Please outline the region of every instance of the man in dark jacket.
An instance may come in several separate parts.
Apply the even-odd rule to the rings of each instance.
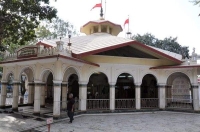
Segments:
[[[73,93],[69,94],[69,100],[67,104],[67,109],[68,113],[67,113],[69,118],[70,118],[69,124],[70,122],[71,124],[74,119],[73,117],[74,115],[74,110],[75,100],[73,98],[73,94],[71,94]]]

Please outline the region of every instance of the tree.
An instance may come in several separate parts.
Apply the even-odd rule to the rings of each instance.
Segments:
[[[77,35],[77,33],[72,24],[68,22],[66,22],[63,20],[57,17],[57,18],[51,20],[53,21],[45,20],[41,22],[41,23],[36,30],[36,33],[37,39],[41,40],[46,39],[57,39],[61,37],[66,37],[69,32],[73,34],[73,35]]]
[[[163,39],[165,40],[160,40],[153,35],[149,33],[147,33],[143,35],[136,34],[138,35],[133,36],[132,39],[133,39],[144,44],[158,48],[166,50],[172,52],[179,54],[181,54],[183,57],[183,59],[188,58],[189,58],[189,51],[188,47],[184,46],[183,47],[177,42],[177,38],[173,38],[171,37]]]
[[[0,50],[5,50],[5,46],[10,46],[11,44],[20,45],[24,45],[29,41],[33,40],[36,37],[34,29],[38,27],[40,20],[48,19],[49,20],[56,17],[57,10],[54,8],[49,6],[49,0],[1,0],[0,3]]]

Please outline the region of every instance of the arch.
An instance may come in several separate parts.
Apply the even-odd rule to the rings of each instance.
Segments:
[[[122,73],[118,76],[115,86],[115,98],[118,99],[131,99],[135,98],[135,90],[134,79],[132,75],[128,73]]]
[[[173,73],[169,75],[166,81],[166,83],[168,87],[166,88],[166,92],[167,106],[165,107],[184,108],[191,108],[191,110],[193,106],[192,101],[193,95],[191,87],[191,81],[187,74],[186,74],[182,72],[173,72]]]
[[[108,77],[104,73],[100,72],[93,73],[90,77],[87,85],[87,99],[89,99],[87,103],[87,109],[108,109],[109,107],[109,101],[108,103],[109,96],[109,92],[110,86],[108,81]],[[101,99],[105,99],[101,101],[100,101]]]
[[[28,78],[29,83],[30,82],[34,81],[34,71],[32,67],[28,66],[27,66],[23,68],[22,69],[20,72],[18,78],[19,76],[19,80],[21,80],[21,76],[23,72],[25,73]]]
[[[79,97],[79,85],[78,81],[79,83],[78,76],[77,74],[71,74],[68,79],[68,94],[69,95],[69,93],[71,93],[75,96],[73,97],[78,99]],[[66,96],[68,97],[70,96],[68,96]]]
[[[117,74],[117,77],[116,75],[114,79],[116,83],[118,78],[121,74],[125,73],[130,74],[133,78],[133,82],[135,82],[134,76],[130,73],[128,72],[121,72]]]
[[[158,78],[157,77],[154,73],[148,72],[142,75],[144,76],[140,79],[144,80],[142,79],[147,75],[152,75],[156,80],[158,83]]]
[[[39,80],[43,80],[41,81],[46,82],[47,79],[49,74],[52,73],[53,77],[54,80],[55,77],[54,72],[50,69],[44,69],[41,73],[39,77]]]
[[[77,75],[79,80],[80,80],[80,75],[79,70],[75,67],[69,66],[71,67],[67,67],[64,72],[63,77],[63,81],[68,81],[69,77],[73,74],[76,74]]]
[[[141,98],[158,98],[158,90],[157,81],[156,77],[152,74],[147,74],[142,78],[141,91]]]
[[[108,77],[108,74],[107,74],[100,70],[98,70],[90,72],[90,74],[88,74],[87,79],[89,83],[89,80],[92,75],[98,73],[96,74],[102,73],[107,77],[108,81],[109,84],[110,81]]]
[[[191,84],[191,81],[189,77],[186,73],[182,72],[178,71],[180,72],[174,72],[169,75],[168,76],[166,82],[167,85],[172,85],[172,80],[177,76],[181,76],[182,75],[186,77],[189,81]]]

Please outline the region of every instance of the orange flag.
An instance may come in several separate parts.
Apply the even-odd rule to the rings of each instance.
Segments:
[[[129,19],[130,18],[126,19],[124,23],[124,28],[126,24],[129,24]]]
[[[90,10],[92,10],[97,7],[102,7],[102,4],[100,3],[98,4],[97,4]]]

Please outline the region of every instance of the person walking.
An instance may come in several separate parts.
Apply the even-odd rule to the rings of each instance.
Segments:
[[[67,104],[67,109],[68,113],[67,113],[69,118],[70,118],[69,124],[70,122],[71,124],[74,119],[73,117],[74,115],[74,109],[75,101],[73,97],[73,95],[71,92],[69,95],[69,100]]]

